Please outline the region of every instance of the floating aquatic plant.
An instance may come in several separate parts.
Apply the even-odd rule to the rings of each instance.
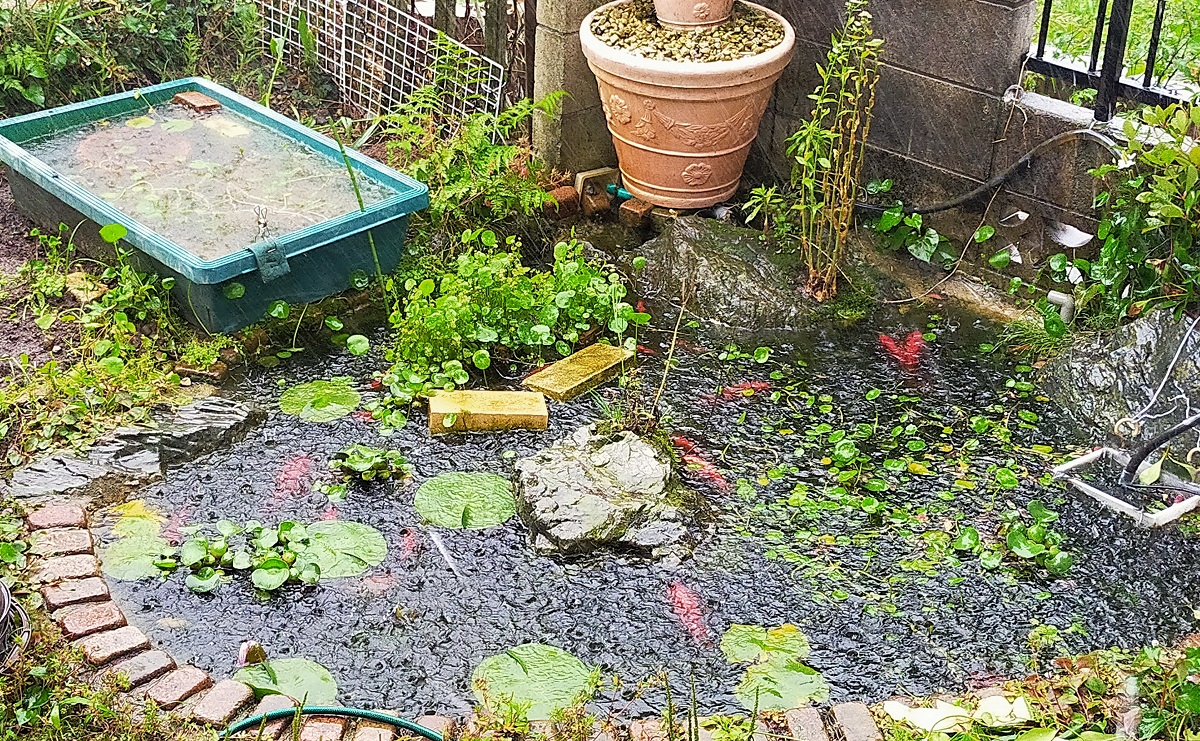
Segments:
[[[747,709],[769,710],[776,709],[783,710],[800,707],[827,699],[829,695],[829,686],[820,673],[802,663],[810,653],[809,641],[795,625],[787,624],[771,628],[736,624],[731,626],[722,638],[720,646],[722,652],[731,663],[750,665],[735,690],[737,698]]]
[[[545,644],[524,644],[485,659],[476,669],[472,676],[472,689],[481,703],[502,699],[521,706],[528,705],[527,718],[531,720],[548,720],[555,710],[560,710],[591,698],[599,685],[599,672],[565,650]]]
[[[361,401],[361,394],[351,386],[351,379],[347,377],[336,377],[328,380],[318,380],[297,385],[284,391],[279,402],[282,411],[310,422],[326,423],[348,415],[356,409]]]
[[[421,485],[415,496],[414,505],[423,518],[433,524],[449,528],[481,529],[503,523],[516,514],[516,505],[509,479],[493,474],[456,472],[439,475]]]
[[[267,660],[241,668],[232,677],[250,687],[258,698],[274,694],[284,695],[311,706],[321,705],[326,706],[336,704],[338,688],[335,680],[328,670],[318,663],[302,658],[285,658],[273,660]]]

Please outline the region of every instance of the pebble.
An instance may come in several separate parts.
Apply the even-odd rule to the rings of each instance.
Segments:
[[[720,26],[696,31],[676,31],[664,28],[657,21],[652,0],[634,0],[627,3],[610,6],[593,19],[591,30],[600,40],[610,46],[652,59],[688,62],[728,61],[760,54],[778,45],[784,38],[784,28],[775,19],[742,3],[736,3],[731,19]]]

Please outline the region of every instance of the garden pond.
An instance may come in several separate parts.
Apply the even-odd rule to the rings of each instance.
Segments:
[[[606,683],[596,702],[630,717],[659,714],[666,700],[660,687],[637,688],[638,682],[666,669],[679,700],[694,675],[697,701],[703,713],[745,711],[735,690],[747,669],[722,651],[722,637],[732,625],[797,626],[812,646],[804,662],[822,674],[834,700],[878,701],[894,695],[953,690],[1029,672],[1031,630],[1053,624],[1070,651],[1174,641],[1191,632],[1200,580],[1199,542],[1181,528],[1149,531],[1050,480],[1047,470],[1065,455],[1093,444],[1037,389],[1035,370],[991,347],[999,328],[969,314],[883,308],[857,322],[822,320],[806,331],[740,337],[738,350],[695,328],[681,335],[660,407],[668,429],[691,463],[680,475],[712,503],[706,533],[692,555],[678,563],[609,552],[566,558],[535,554],[519,516],[495,527],[450,529],[426,524],[412,503],[418,487],[436,475],[459,471],[510,475],[514,462],[605,416],[623,394],[615,383],[566,403],[552,403],[549,431],[430,436],[421,414],[389,438],[361,411],[315,422],[281,411],[280,396],[302,383],[345,376],[364,403],[379,394],[368,381],[382,366],[383,333],[366,356],[298,354],[273,368],[254,367],[227,384],[226,395],[270,410],[266,421],[241,442],[183,466],[137,495],[168,535],[187,525],[217,522],[357,522],[376,528],[387,545],[364,574],[259,594],[243,574],[204,594],[188,591],[184,573],[110,583],[129,620],[180,660],[224,676],[237,669],[239,643],[258,640],[271,658],[304,657],[329,669],[344,704],[418,713],[466,714],[473,704],[471,674],[484,659],[528,642],[555,645],[601,671]],[[328,461],[352,442],[401,450],[412,466],[410,479],[350,483],[343,501],[330,501]],[[643,392],[658,386],[674,321],[659,315],[639,339]],[[521,368],[500,379],[492,369],[492,387],[515,388]]]

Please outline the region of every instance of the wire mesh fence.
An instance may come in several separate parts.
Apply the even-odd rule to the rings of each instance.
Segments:
[[[508,92],[506,67],[437,31],[414,15],[384,0],[256,0],[267,41],[275,36],[285,40],[285,49],[292,59],[310,59],[334,79],[347,106],[365,115],[383,114],[401,104],[411,93],[437,80],[444,114],[461,116],[476,112],[499,113]]]

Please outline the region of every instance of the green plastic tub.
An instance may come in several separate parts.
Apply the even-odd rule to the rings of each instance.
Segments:
[[[68,178],[29,151],[32,145],[95,123],[118,119],[170,103],[177,93],[195,91],[215,99],[224,108],[272,131],[345,168],[337,142],[205,79],[190,78],[0,121],[0,158],[7,166],[16,207],[40,225],[55,232],[62,223],[72,232],[74,242],[84,253],[112,258],[112,247],[99,237],[102,226],[120,223],[128,232],[122,242],[131,248],[130,259],[138,268],[176,279],[172,291],[182,316],[209,332],[229,332],[262,320],[273,303],[280,300],[293,304],[314,301],[361,284],[378,270],[392,272],[403,258],[408,215],[429,205],[427,187],[353,151],[346,151],[357,176],[379,188],[380,198],[364,207],[279,235],[263,233],[249,244],[230,244],[228,253],[206,260],[151,229]]]

